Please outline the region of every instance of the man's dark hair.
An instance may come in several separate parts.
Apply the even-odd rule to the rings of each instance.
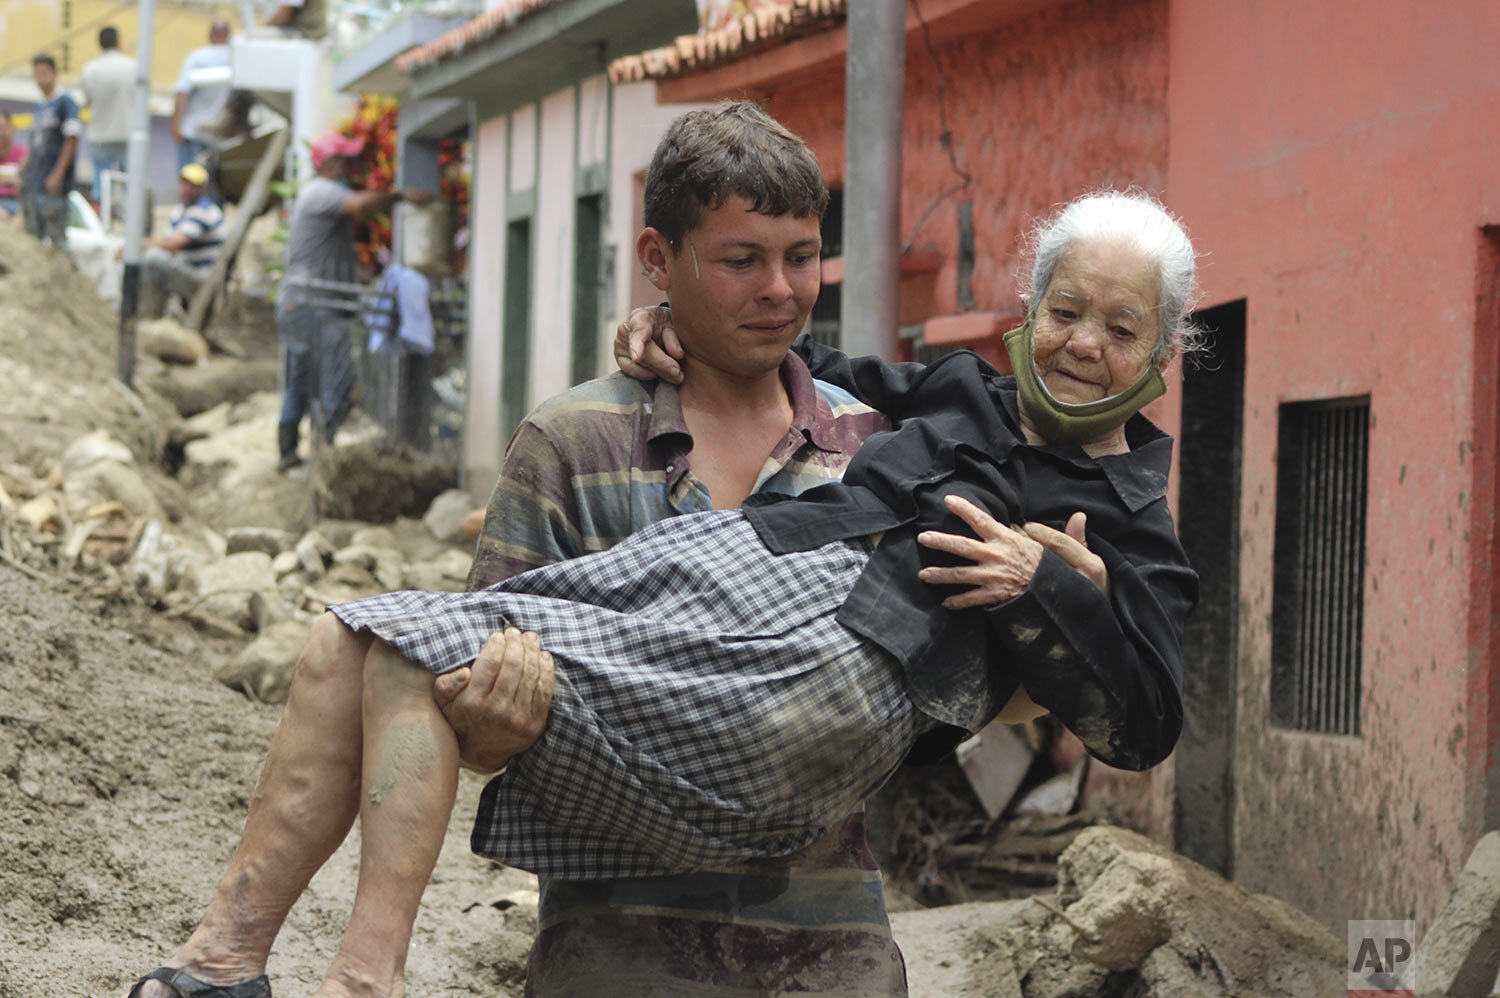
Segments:
[[[33,67],[40,65],[46,65],[55,72],[56,70],[56,64],[55,59],[49,54],[41,53],[34,56],[32,60]]]
[[[106,50],[117,49],[119,42],[119,37],[117,29],[112,26],[106,26],[99,31],[98,38],[98,43],[100,48]]]
[[[768,216],[822,217],[829,198],[819,163],[806,143],[764,112],[758,105],[747,101],[725,101],[711,107],[691,111],[674,120],[657,146],[647,174],[644,201],[644,224],[661,232],[677,252],[685,234],[702,223],[703,215],[737,194],[751,202],[751,210]]]

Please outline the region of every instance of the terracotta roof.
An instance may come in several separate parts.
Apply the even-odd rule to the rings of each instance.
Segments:
[[[771,46],[831,28],[843,22],[848,0],[791,0],[783,6],[764,8],[742,16],[717,30],[678,37],[673,44],[614,60],[609,67],[609,79],[615,83],[670,78],[745,58]]]
[[[398,57],[396,63],[399,70],[406,73],[416,72],[457,56],[500,34],[510,30],[543,9],[554,5],[561,0],[511,0],[487,11],[465,24],[425,44],[416,47]]]

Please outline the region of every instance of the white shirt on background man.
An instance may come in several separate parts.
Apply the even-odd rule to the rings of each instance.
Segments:
[[[175,94],[187,95],[179,127],[184,138],[206,142],[210,137],[203,133],[204,127],[216,117],[224,107],[230,95],[230,87],[194,87],[190,76],[195,70],[228,67],[232,64],[230,45],[209,44],[194,50],[184,59],[179,77],[173,89]]]
[[[123,143],[128,141],[131,129],[136,68],[136,60],[124,54],[116,48],[105,52],[84,67],[81,76],[82,87],[90,113],[87,131],[90,142],[109,143]]]

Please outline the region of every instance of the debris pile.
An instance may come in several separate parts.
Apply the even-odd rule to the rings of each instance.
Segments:
[[[939,922],[949,927],[951,950],[965,957],[928,964],[920,947],[908,950],[908,965],[922,963],[923,976],[912,975],[912,997],[962,994],[979,998],[1055,998],[1060,995],[1099,998],[1292,998],[1344,994],[1344,943],[1313,920],[1273,897],[1251,893],[1129,830],[1098,825],[1081,831],[1061,856],[1057,890],[1022,901],[1005,901],[899,913],[891,917],[899,941]]]

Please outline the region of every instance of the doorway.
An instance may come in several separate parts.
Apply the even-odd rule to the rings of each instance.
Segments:
[[[1228,878],[1233,874],[1233,758],[1237,719],[1237,627],[1239,600],[1239,544],[1246,318],[1246,301],[1242,299],[1196,312],[1193,321],[1206,332],[1209,350],[1184,362],[1177,531],[1191,563],[1200,576],[1200,600],[1184,632],[1184,729],[1176,750],[1175,844],[1179,852]]]

